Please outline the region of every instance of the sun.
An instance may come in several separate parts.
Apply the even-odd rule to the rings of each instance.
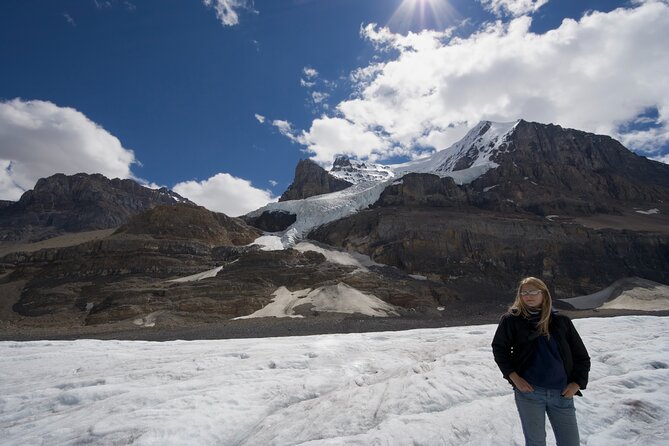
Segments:
[[[403,0],[389,20],[388,25],[402,29],[410,29],[415,30],[416,28],[423,29],[429,27],[435,27],[442,29],[451,24],[458,15],[455,9],[451,4],[449,0]]]

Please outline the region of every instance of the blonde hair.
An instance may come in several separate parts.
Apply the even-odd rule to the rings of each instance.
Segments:
[[[517,290],[515,300],[509,308],[509,313],[516,315],[521,315],[526,318],[529,318],[530,314],[530,309],[524,302],[521,297],[521,290],[524,285],[532,285],[542,291],[543,297],[539,321],[537,325],[538,330],[541,335],[549,337],[549,325],[551,316],[552,304],[552,298],[546,284],[541,280],[535,277],[526,277],[520,281]]]

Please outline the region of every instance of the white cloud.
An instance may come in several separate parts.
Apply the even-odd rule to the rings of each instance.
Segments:
[[[307,88],[312,88],[317,84],[316,80],[317,80],[319,74],[317,70],[311,67],[303,67],[303,73],[306,78],[300,78],[300,85]]]
[[[266,119],[265,116],[255,113],[257,114],[254,115],[258,122],[262,124],[265,123]]]
[[[298,137],[316,161],[331,162],[334,155],[344,153],[381,159],[400,154],[411,156],[418,149],[429,147],[442,150],[463,135],[464,131],[481,120],[512,121],[521,118],[610,135],[627,143],[631,148],[651,153],[669,142],[669,56],[665,42],[669,41],[669,3],[650,1],[633,8],[620,8],[608,13],[593,12],[577,20],[566,19],[558,28],[539,35],[530,31],[531,18],[526,16],[503,22],[490,23],[467,37],[451,36],[450,29],[443,32],[426,31],[401,35],[373,25],[366,26],[360,32],[381,51],[390,48],[385,60],[359,69],[351,74],[355,96],[339,103],[332,117],[319,117]],[[658,109],[654,128],[646,131],[627,131],[624,124],[637,121],[648,109]]]
[[[318,72],[316,69],[307,66],[303,68],[303,74],[309,79],[313,79],[317,77],[319,73]]]
[[[281,134],[285,136],[294,141],[297,141],[297,137],[291,123],[287,121],[283,120],[273,120],[271,124],[278,129]]]
[[[315,91],[311,93],[311,97],[314,103],[316,104],[320,104],[327,100],[329,98],[329,94],[324,92],[321,92]]]
[[[548,0],[479,0],[484,7],[486,9],[499,17],[506,15],[510,15],[516,17],[536,12],[539,8],[548,3]]]
[[[272,187],[276,187],[279,183],[277,181],[273,180],[269,180],[269,182]]]
[[[76,23],[72,17],[69,13],[64,13],[63,15],[66,20],[71,26],[75,27],[76,25]]]
[[[224,213],[230,216],[239,216],[261,207],[270,202],[277,201],[277,197],[273,197],[271,191],[259,189],[252,186],[251,182],[225,173],[219,173],[208,179],[200,182],[196,181],[188,181],[179,183],[174,186],[173,190],[184,197],[210,210]]]
[[[249,10],[255,12],[252,0],[202,0],[206,7],[213,7],[216,12],[216,15],[220,22],[225,26],[233,26],[239,24],[239,16],[238,11],[243,10]]]
[[[308,81],[302,78],[300,80],[300,85],[307,88],[311,88],[315,86],[316,84],[316,82]]]
[[[367,129],[345,119],[337,118],[323,117],[313,121],[310,131],[304,133],[295,139],[299,142],[308,147],[308,150],[314,153],[313,159],[317,162],[324,163],[330,163],[337,155],[345,154],[360,158],[376,159],[380,153],[386,154],[390,152],[386,141]]]
[[[119,140],[80,112],[72,108],[58,106],[48,101],[15,99],[0,103],[0,199],[17,200],[24,191],[32,188],[38,179],[58,173],[73,174],[82,172],[89,173],[101,173],[107,177],[132,178],[131,165],[136,162],[133,151],[124,148]]]

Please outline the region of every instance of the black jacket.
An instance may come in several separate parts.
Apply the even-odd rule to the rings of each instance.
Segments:
[[[537,348],[537,333],[532,323],[521,315],[505,314],[502,318],[497,329],[492,342],[494,358],[504,377],[513,385],[508,375],[515,371],[522,376]],[[590,364],[590,358],[584,345],[571,320],[563,315],[552,313],[549,328],[550,335],[555,337],[564,366],[568,382],[576,382],[582,390],[587,387]]]

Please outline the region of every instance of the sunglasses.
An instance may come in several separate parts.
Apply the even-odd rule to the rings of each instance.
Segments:
[[[532,296],[536,296],[542,293],[542,291],[540,290],[532,290],[530,291],[521,291],[520,294],[522,296],[526,296],[530,295]]]

